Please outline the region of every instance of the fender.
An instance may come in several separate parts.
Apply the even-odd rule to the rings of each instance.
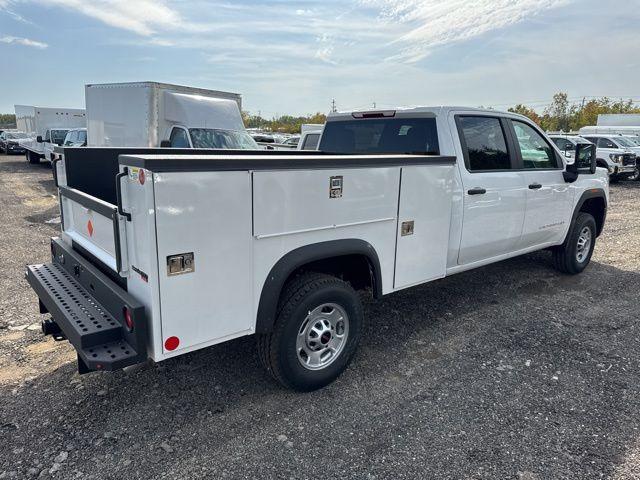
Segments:
[[[382,285],[380,264],[378,256],[372,245],[365,241],[357,239],[343,239],[307,245],[293,250],[282,257],[271,269],[262,288],[258,308],[255,333],[267,333],[271,331],[275,322],[279,298],[286,281],[295,270],[309,263],[320,260],[350,255],[364,255],[368,260],[371,271],[374,297],[379,299],[382,295]]]
[[[571,228],[580,212],[585,202],[590,199],[595,198],[602,198],[605,206],[603,219],[602,220],[602,224],[597,233],[597,236],[600,236],[605,223],[608,205],[606,195],[603,189],[597,188],[594,188],[584,191],[575,206],[568,232],[565,237],[565,241],[571,230]]]

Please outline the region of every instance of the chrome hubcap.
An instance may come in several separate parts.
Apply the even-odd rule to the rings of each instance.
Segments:
[[[576,253],[576,258],[579,263],[584,262],[589,254],[592,240],[592,233],[590,227],[584,227],[580,233],[578,240],[577,248]]]
[[[347,313],[341,306],[331,303],[321,305],[309,312],[301,326],[296,341],[296,350],[298,359],[303,366],[310,370],[318,370],[326,367],[338,358],[346,344],[349,332],[349,321]]]

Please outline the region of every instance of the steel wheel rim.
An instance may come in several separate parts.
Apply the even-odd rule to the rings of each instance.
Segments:
[[[579,263],[583,263],[586,259],[589,253],[592,241],[592,233],[590,227],[584,227],[581,231],[578,238],[576,254],[576,258]]]
[[[299,329],[296,341],[296,352],[298,360],[303,367],[310,370],[319,370],[325,368],[334,362],[340,355],[344,349],[349,335],[349,318],[343,307],[334,303],[325,303],[308,312]]]

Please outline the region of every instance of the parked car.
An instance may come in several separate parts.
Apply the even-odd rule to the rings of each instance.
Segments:
[[[10,154],[15,153],[21,154],[25,153],[24,146],[20,145],[20,141],[29,138],[24,132],[16,131],[4,130],[0,135],[0,151],[6,154]]]
[[[597,145],[597,166],[607,168],[611,181],[615,182],[621,179],[626,179],[633,178],[637,171],[637,156],[634,150],[635,146],[632,142],[619,135],[582,135],[587,140]]]
[[[66,175],[58,176],[63,235],[51,241],[52,262],[27,267],[27,280],[39,297],[39,309],[52,315],[43,321],[43,332],[68,341],[76,348],[79,373],[115,370],[151,359],[157,362],[246,335],[257,335],[258,354],[267,371],[285,387],[305,391],[321,388],[336,379],[351,361],[364,331],[364,311],[358,290],[371,292],[375,298],[532,251],[551,250],[557,270],[576,275],[588,267],[597,239],[604,227],[609,196],[606,172],[595,167],[595,145],[578,144],[575,163],[568,165],[558,148],[525,116],[488,110],[438,107],[389,111],[330,114],[319,145],[323,153],[271,151],[246,152],[167,150],[112,148],[66,149],[63,159]]]

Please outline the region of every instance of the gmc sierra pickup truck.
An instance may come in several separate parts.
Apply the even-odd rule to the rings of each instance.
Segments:
[[[27,267],[26,277],[39,298],[40,312],[52,315],[43,321],[43,332],[59,339],[68,339],[77,351],[79,372],[114,370],[150,360],[157,362],[245,335],[256,335],[259,358],[274,378],[286,387],[306,391],[324,387],[348,366],[362,337],[364,317],[358,289],[370,292],[375,298],[494,262],[543,249],[551,250],[558,271],[577,275],[589,264],[595,243],[604,226],[609,195],[606,170],[595,168],[595,145],[577,144],[574,161],[569,166],[560,151],[536,125],[520,115],[472,109],[439,107],[331,114],[316,152],[191,150],[116,148],[68,148],[54,167],[61,205],[62,233],[51,241],[52,262]]]

